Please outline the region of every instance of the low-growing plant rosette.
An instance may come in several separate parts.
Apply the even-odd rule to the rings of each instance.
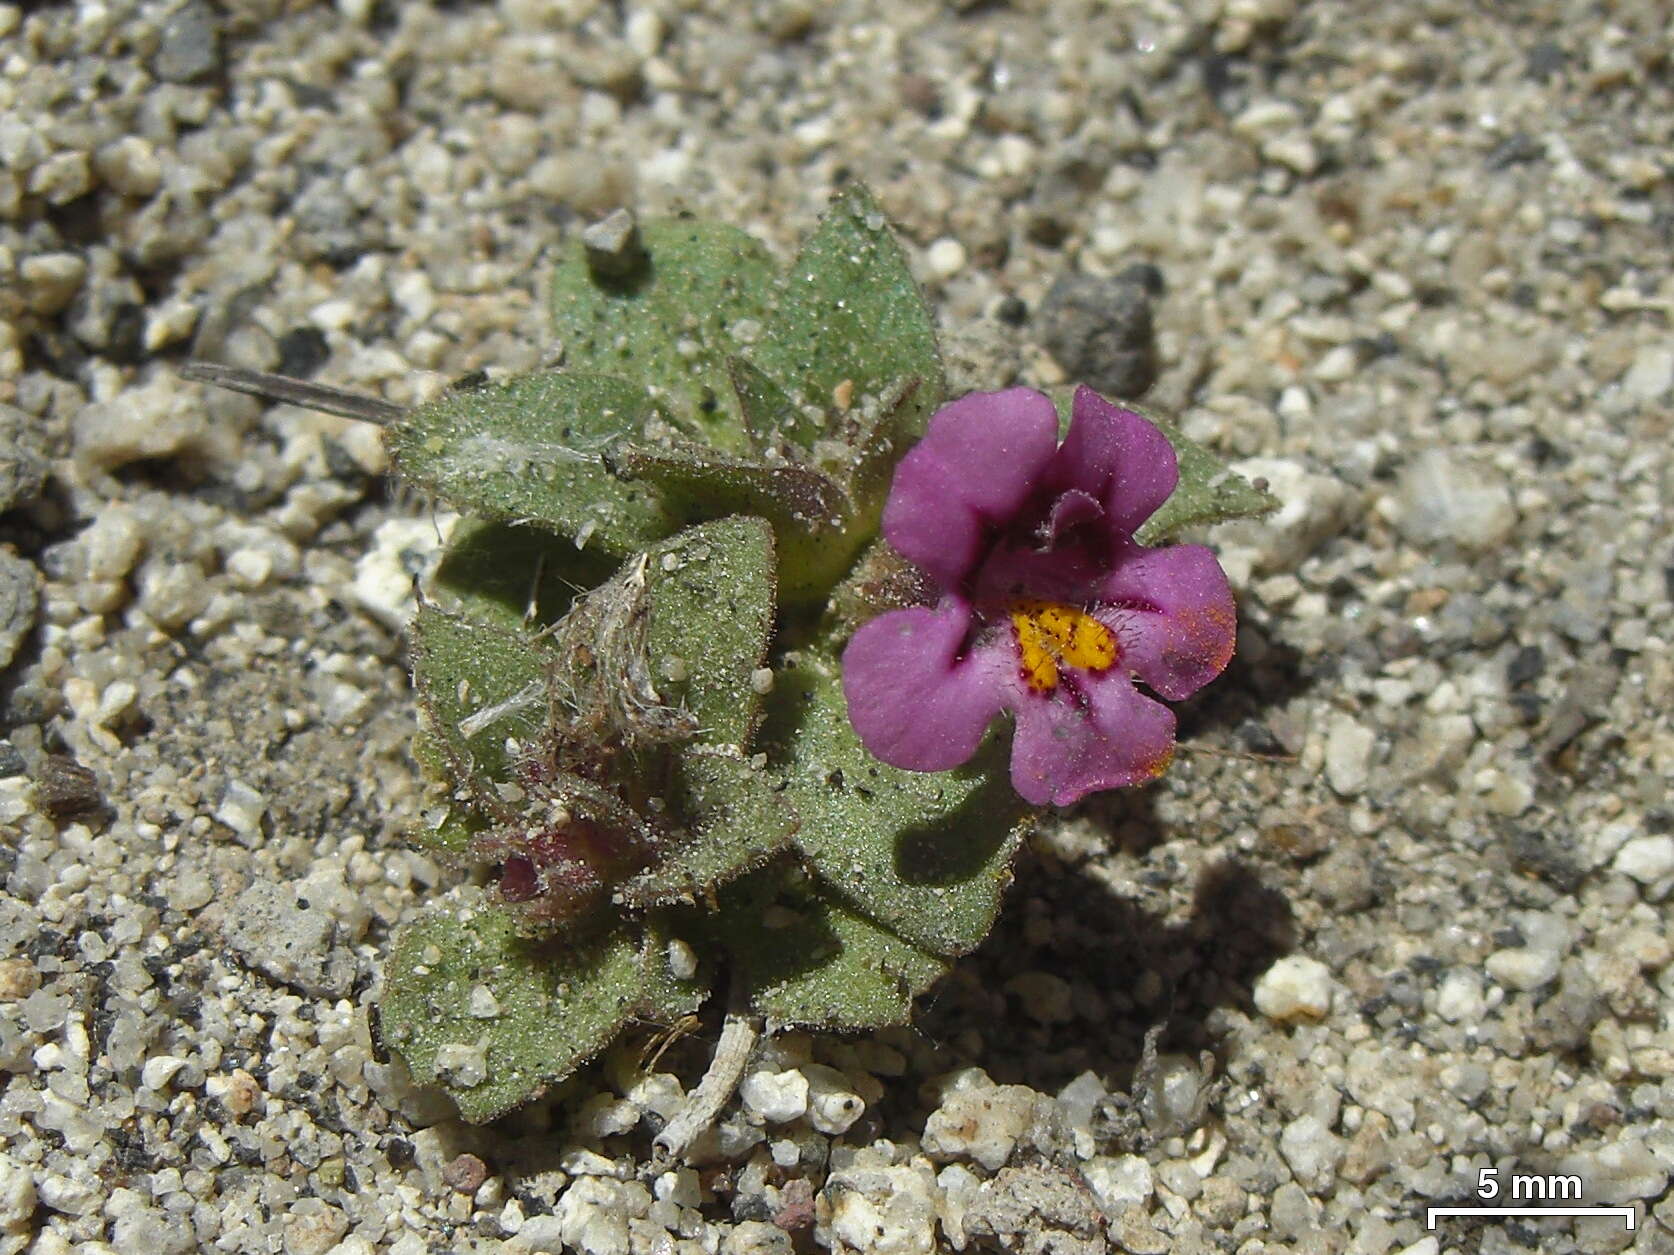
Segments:
[[[384,425],[395,472],[463,516],[409,631],[421,728],[414,750],[433,783],[417,842],[446,862],[485,873],[441,895],[401,929],[384,968],[380,1035],[421,1083],[440,1085],[469,1121],[488,1121],[553,1089],[632,1028],[674,1025],[724,991],[727,1048],[657,1145],[674,1157],[718,1110],[748,1052],[741,1024],[847,1032],[908,1022],[917,998],[990,933],[1036,808],[1151,779],[1167,762],[1176,725],[1162,699],[1179,700],[1218,674],[1231,654],[1235,615],[1224,575],[1202,546],[1155,547],[1186,526],[1262,514],[1276,503],[1168,425],[1081,390],[1062,445],[1052,402],[1024,388],[949,402],[932,319],[901,246],[869,192],[845,188],[787,268],[743,231],[686,218],[601,224],[567,243],[553,275],[552,310],[562,365],[526,376],[452,388],[410,410],[299,381],[209,367],[195,377]],[[1016,722],[1010,754],[990,726],[1003,710]]]
[[[882,534],[894,549],[929,575],[941,592],[936,605],[892,610],[859,627],[843,654],[843,683],[850,719],[865,748],[887,764],[918,772],[944,772],[969,760],[1002,710],[1015,717],[1010,779],[1030,804],[1068,806],[1093,792],[1138,784],[1161,775],[1172,757],[1176,722],[1171,709],[1136,688],[1135,680],[1171,702],[1187,698],[1223,671],[1233,655],[1237,614],[1229,583],[1211,551],[1200,544],[1147,548],[1134,535],[1172,495],[1179,481],[1178,458],[1167,437],[1149,420],[1082,387],[1075,392],[1069,430],[1060,445],[1058,415],[1050,398],[1027,388],[967,395],[936,412],[923,439],[899,463],[883,513]]]

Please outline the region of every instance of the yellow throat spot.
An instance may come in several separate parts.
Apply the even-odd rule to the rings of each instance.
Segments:
[[[1049,693],[1058,686],[1060,664],[1096,673],[1113,666],[1119,653],[1115,636],[1108,627],[1080,609],[1064,604],[1031,599],[1021,599],[1011,604],[1010,615],[1020,652],[1022,678],[1029,688],[1040,693]]]

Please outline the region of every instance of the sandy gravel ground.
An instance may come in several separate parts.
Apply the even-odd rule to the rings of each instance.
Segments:
[[[1674,398],[1674,52],[1664,4],[1193,0],[1189,3],[503,0],[502,4],[91,1],[0,6],[0,1164],[0,1252],[776,1252],[796,1250],[1320,1253],[1674,1250],[1674,971],[1666,912],[1674,882],[1671,427]],[[368,1032],[382,952],[402,919],[456,878],[402,843],[419,807],[400,623],[446,518],[389,484],[376,434],[344,421],[206,391],[173,375],[190,354],[366,390],[404,404],[473,369],[515,373],[549,358],[542,271],[554,242],[611,208],[694,211],[740,224],[786,255],[842,180],[866,179],[900,225],[963,388],[1094,378],[1181,411],[1191,433],[1266,478],[1287,504],[1276,519],[1215,536],[1242,599],[1239,659],[1184,718],[1184,752],[1165,783],[1067,813],[1028,850],[1001,926],[927,1001],[914,1031],[776,1042],[694,1167],[657,1175],[644,1164],[667,1103],[702,1070],[708,1026],[641,1077],[639,1035],[554,1100],[481,1130],[411,1085]],[[1622,1218],[1455,1218],[1427,1228],[1427,1206],[1480,1203],[1485,1171],[1503,1205],[1568,1197],[1633,1209]]]

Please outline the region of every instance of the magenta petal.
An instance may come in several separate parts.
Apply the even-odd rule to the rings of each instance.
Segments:
[[[1180,545],[1154,549],[1131,546],[1097,588],[1098,601],[1113,606],[1097,615],[1116,632],[1121,651],[1121,663],[1164,698],[1181,701],[1221,673],[1233,656],[1236,633],[1236,607],[1228,581],[1211,550],[1199,545]]]
[[[1106,525],[1115,538],[1126,539],[1162,505],[1178,484],[1178,461],[1172,446],[1155,425],[1082,385],[1074,395],[1071,426],[1045,479],[1056,491],[1077,490],[1091,495],[1104,506]]]
[[[1130,786],[1153,779],[1165,770],[1174,749],[1175,716],[1167,707],[1138,693],[1127,675],[1118,668],[1097,676],[1082,676],[1077,684],[1084,701],[1078,704],[1063,687],[1048,696],[1021,691],[1015,701],[1016,727],[1011,764],[1012,782],[1018,793],[1030,804],[1068,806],[1094,791]]]
[[[956,587],[980,557],[986,529],[1009,521],[1030,497],[1039,476],[1055,454],[1057,426],[1056,410],[1048,397],[1029,389],[1016,388],[998,392],[970,394],[944,406],[933,416],[923,439],[900,460],[883,514],[882,533],[896,549],[948,587]]]
[[[972,618],[969,605],[951,599],[936,609],[916,608],[889,612],[865,624],[854,634],[842,657],[842,678],[850,722],[869,753],[894,766],[915,771],[944,771],[966,762],[975,752],[990,722],[1002,707],[1009,658],[998,648],[978,649],[961,658]]]
[[[1055,544],[1061,536],[1074,528],[1101,518],[1104,513],[1102,503],[1091,494],[1077,489],[1069,489],[1060,494],[1053,503],[1047,519],[1038,537],[1044,547]]]
[[[1079,605],[1089,602],[1105,569],[1104,560],[1087,546],[1066,546],[1043,551],[1031,545],[1021,546],[1006,543],[996,546],[984,562],[971,585],[973,594],[979,605],[991,609],[1016,598],[1033,598]]]

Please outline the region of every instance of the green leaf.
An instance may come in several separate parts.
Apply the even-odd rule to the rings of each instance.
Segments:
[[[828,529],[841,523],[846,503],[838,486],[823,473],[797,464],[773,463],[718,452],[684,440],[664,446],[630,446],[624,450],[618,462],[632,477],[648,479],[659,487],[667,498],[686,514],[756,514],[771,521],[779,531]]]
[[[633,907],[695,900],[720,885],[761,866],[789,848],[797,817],[784,795],[781,781],[737,754],[691,746],[678,760],[672,794],[690,838],[680,842],[667,858],[623,887],[618,894],[620,902]]]
[[[492,784],[508,776],[507,737],[526,743],[541,733],[547,717],[547,688],[540,645],[520,634],[422,604],[411,626],[414,675],[427,730],[456,780],[469,784],[481,803],[492,810],[496,804]]]
[[[667,937],[658,930],[649,943],[641,940],[637,925],[625,924],[576,948],[520,937],[510,910],[482,906],[433,909],[401,932],[386,966],[381,1022],[385,1040],[399,1052],[420,1084],[439,1084],[451,1095],[466,1120],[481,1124],[539,1096],[605,1047],[631,1018],[641,1014],[660,1018],[701,1002],[701,989],[669,973]]]
[[[1279,508],[1278,500],[1240,475],[1202,445],[1185,437],[1177,424],[1150,411],[1130,406],[1156,425],[1175,448],[1181,478],[1172,496],[1135,532],[1135,539],[1143,545],[1158,545],[1181,530],[1194,525],[1263,516]]]
[[[803,1027],[827,1031],[855,1030],[908,1023],[913,1000],[948,969],[946,961],[915,947],[809,883],[797,873],[769,867],[720,891],[721,908],[712,925],[736,960],[736,978],[744,983],[754,1008],[769,1019],[772,1028]]]
[[[672,509],[686,517],[735,513],[760,516],[772,524],[780,553],[781,595],[791,601],[825,593],[847,568],[859,542],[844,531],[850,505],[843,491],[825,474],[803,465],[767,462],[716,452],[685,441],[665,447],[631,447],[621,458],[625,471],[654,483]]]
[[[447,807],[434,824],[422,821],[405,831],[406,838],[415,846],[445,856],[464,856],[471,839],[488,829],[489,821],[479,810],[456,801]]]
[[[881,539],[873,542],[860,556],[843,582],[833,589],[825,616],[820,626],[820,639],[825,648],[836,653],[860,625],[890,610],[933,604],[939,595],[939,589],[931,577]]]
[[[734,392],[738,399],[742,420],[755,446],[763,451],[776,447],[778,443],[774,438],[787,424],[795,421],[793,404],[778,385],[764,374],[746,358],[736,356],[728,359],[728,369]]]
[[[579,551],[572,541],[533,527],[465,519],[457,523],[434,580],[434,593],[442,606],[476,620],[514,631],[538,628],[557,620],[570,608],[578,591],[596,586],[611,574],[617,563],[591,546]]]
[[[1027,810],[1010,786],[1004,744],[992,736],[969,763],[951,772],[911,773],[884,764],[865,751],[849,724],[835,661],[808,650],[797,668],[781,672],[760,743],[788,780],[787,793],[801,820],[795,843],[829,891],[918,946],[938,954],[957,955],[973,949],[988,935],[1010,877],[1010,863],[1028,827]]]
[[[875,537],[897,463],[921,434],[915,403],[922,382],[916,378],[898,380],[882,393],[879,404],[860,417],[851,438],[852,457],[845,481],[853,514],[847,525],[849,537],[863,544]]]
[[[394,465],[404,478],[428,488],[457,509],[484,517],[529,522],[618,559],[673,531],[675,524],[646,485],[627,482],[611,471],[607,455],[626,437],[640,438],[655,407],[642,385],[599,375],[545,372],[443,395],[410,411],[404,419],[384,429]]]
[[[442,782],[448,792],[426,808],[419,822],[406,831],[407,838],[418,847],[446,856],[462,856],[472,837],[488,829],[490,820],[478,809],[469,803],[470,793],[463,798],[456,796],[448,752],[440,743],[436,735],[421,727],[414,736],[413,754],[426,776],[432,780]]]
[[[744,351],[761,329],[777,272],[768,251],[752,237],[730,226],[696,220],[655,220],[639,224],[647,259],[641,268],[621,279],[594,275],[579,239],[570,241],[554,275],[553,300],[554,329],[564,346],[564,362],[569,369],[619,376],[654,389],[658,403],[677,425],[721,449],[747,450],[750,445],[727,367],[727,359]]]
[[[650,611],[645,644],[660,697],[669,704],[682,704],[698,721],[697,743],[746,747],[758,720],[763,696],[755,688],[755,674],[765,658],[775,607],[775,562],[772,531],[761,518],[734,517],[688,528],[647,552],[646,575]]]
[[[653,1024],[667,1026],[696,1011],[709,997],[713,977],[712,964],[702,960],[686,935],[699,936],[691,927],[685,927],[671,912],[652,912],[643,919],[643,984],[636,1016]],[[690,976],[681,975],[679,970],[696,959],[696,967]]]
[[[903,380],[919,381],[900,419],[904,437],[917,438],[944,394],[944,378],[930,313],[910,273],[905,256],[879,207],[865,188],[855,184],[839,194],[781,282],[765,334],[750,358],[798,407],[808,406],[824,416],[815,420],[796,407],[781,430],[794,443],[813,450],[820,441],[848,436],[849,415],[883,402]]]

